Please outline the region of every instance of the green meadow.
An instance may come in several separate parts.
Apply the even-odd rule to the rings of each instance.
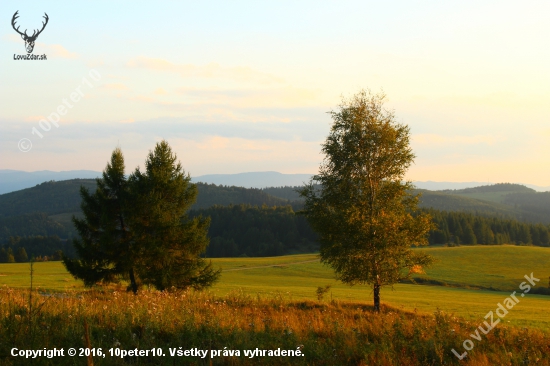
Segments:
[[[382,303],[396,308],[424,313],[434,313],[438,310],[474,321],[481,321],[486,313],[493,310],[513,291],[520,292],[519,287],[524,275],[533,273],[534,277],[540,278],[536,288],[549,286],[550,266],[550,248],[506,246],[464,246],[451,248],[443,247],[421,249],[436,257],[436,263],[420,277],[440,285],[400,284],[382,289]],[[224,296],[230,293],[240,292],[249,296],[264,298],[277,298],[287,300],[317,300],[316,287],[332,286],[323,301],[333,300],[354,303],[361,302],[371,305],[372,293],[368,286],[347,286],[334,279],[332,270],[319,262],[317,254],[263,258],[225,258],[212,260],[215,266],[223,269],[221,280],[208,291],[215,295]],[[503,320],[511,325],[539,328],[550,332],[550,296],[526,294]],[[34,264],[33,286],[41,291],[71,291],[84,289],[81,283],[70,276],[60,262],[42,262]],[[0,284],[14,288],[28,288],[30,284],[30,264],[0,264]]]

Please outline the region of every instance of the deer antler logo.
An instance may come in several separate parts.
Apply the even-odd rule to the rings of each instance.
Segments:
[[[22,39],[25,41],[25,45],[27,53],[32,53],[34,48],[35,42],[38,36],[44,29],[48,22],[49,18],[45,12],[45,22],[43,22],[42,30],[34,30],[32,36],[27,35],[27,30],[23,33],[19,31],[19,25],[16,29],[16,20],[19,16],[17,10],[12,18],[12,26],[16,32],[20,34]]]

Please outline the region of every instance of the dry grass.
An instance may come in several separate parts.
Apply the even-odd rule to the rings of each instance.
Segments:
[[[86,347],[85,324],[89,327],[89,341],[93,347],[100,348],[108,355],[104,358],[94,358],[94,365],[163,365],[186,364],[206,365],[215,364],[256,365],[296,364],[321,365],[429,365],[460,364],[450,349],[458,349],[479,324],[438,312],[432,315],[422,315],[384,307],[382,314],[373,313],[370,306],[355,303],[292,301],[280,294],[269,298],[252,297],[238,290],[218,298],[210,293],[186,292],[162,293],[154,291],[143,291],[136,296],[117,290],[89,291],[43,296],[35,292],[31,301],[28,290],[16,290],[5,287],[0,290],[0,348],[2,365],[30,364],[29,360],[8,356],[12,347],[26,349]],[[546,365],[550,363],[550,335],[541,331],[499,326],[479,341],[474,341],[475,347],[461,364],[470,365]],[[169,348],[195,349],[206,350],[240,350],[241,357],[169,357]],[[118,347],[124,350],[162,348],[166,357],[127,357],[123,359],[109,356],[108,349]],[[295,350],[300,348],[305,357],[244,357],[244,350],[267,349]],[[33,365],[86,364],[86,358],[66,358],[41,358],[33,360]]]

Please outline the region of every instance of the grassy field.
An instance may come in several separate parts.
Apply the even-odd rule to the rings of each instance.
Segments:
[[[453,248],[422,248],[437,259],[436,264],[421,277],[450,284],[457,287],[399,284],[382,290],[382,303],[408,311],[418,310],[423,313],[432,313],[438,310],[458,315],[472,321],[479,321],[513,291],[518,291],[519,284],[525,280],[523,276],[532,272],[540,281],[538,287],[548,287],[548,278],[550,274],[550,248],[503,246],[465,246]],[[266,258],[235,258],[213,259],[214,266],[224,269],[220,282],[208,291],[215,296],[223,296],[238,291],[250,296],[264,298],[277,298],[287,300],[316,300],[316,290],[318,286],[332,285],[324,300],[372,303],[372,292],[368,286],[349,287],[335,280],[331,269],[319,263],[316,254]],[[550,296],[527,294],[506,318],[510,325],[534,327],[550,332],[550,319],[547,315],[550,305]],[[82,290],[82,285],[67,273],[60,262],[35,263],[34,286],[49,291]],[[1,264],[0,269],[0,283],[15,288],[29,288],[29,264]],[[481,290],[476,288],[494,288],[501,291]]]
[[[550,248],[542,247],[524,247],[507,245],[501,246],[491,246],[477,245],[479,246],[444,247],[421,249],[439,260],[433,267],[426,270],[426,276],[421,277],[443,281],[451,285],[490,288],[503,291],[510,291],[517,290],[518,285],[524,281],[524,275],[533,272],[534,276],[541,279],[540,285],[546,287],[550,286]]]
[[[127,292],[107,289],[70,293],[60,296],[29,296],[29,290],[4,288],[0,289],[0,364],[4,366],[31,365],[37,366],[80,365],[186,365],[376,365],[384,366],[403,365],[523,365],[527,364],[548,365],[550,361],[550,334],[538,330],[500,325],[477,340],[465,359],[459,362],[451,350],[456,348],[461,355],[464,350],[462,344],[479,325],[441,312],[426,314],[409,312],[383,305],[380,313],[373,312],[371,306],[359,302],[339,301],[326,302],[287,300],[281,297],[259,298],[236,290],[221,297],[209,292],[184,291],[165,293],[143,289],[136,295]],[[83,356],[29,359],[12,356],[12,349],[25,350],[50,349],[54,348],[67,350],[72,347]],[[143,355],[138,357],[126,354],[124,358],[116,354],[116,350],[154,350],[164,356]],[[101,350],[102,355],[86,357],[81,348]],[[292,351],[290,355],[268,355],[275,350]],[[190,350],[201,350],[205,356],[182,353]],[[253,350],[268,352],[254,355],[244,354]],[[173,356],[179,350],[181,355]]]

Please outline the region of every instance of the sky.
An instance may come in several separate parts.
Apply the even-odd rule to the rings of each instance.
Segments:
[[[397,122],[410,126],[412,148],[416,157],[406,176],[413,181],[448,181],[513,182],[550,186],[550,3],[546,1],[386,1],[152,1],[1,1],[0,6],[0,168],[30,171],[103,170],[114,148],[122,148],[128,171],[143,165],[148,152],[163,138],[170,143],[186,171],[193,176],[261,171],[315,174],[322,160],[321,145],[328,134],[332,122],[327,112],[337,109],[342,100],[364,89],[387,94],[386,107],[395,112]],[[26,53],[24,42],[12,27],[11,20],[17,10],[19,31],[42,28],[44,12],[50,19],[34,45],[33,55],[47,55],[47,60],[15,60]]]

